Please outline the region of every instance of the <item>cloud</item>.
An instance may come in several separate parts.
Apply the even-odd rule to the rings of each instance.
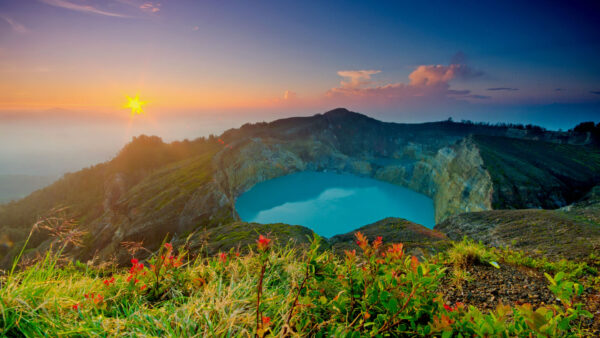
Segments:
[[[14,31],[18,33],[27,33],[28,29],[23,25],[17,22],[13,19],[10,17],[3,14],[0,14],[0,18],[2,19],[10,25],[13,30]]]
[[[520,90],[518,88],[504,87],[495,87],[493,88],[487,88],[488,91],[516,91]]]
[[[198,31],[199,30],[199,26],[194,26],[192,29],[192,31]]]
[[[591,94],[600,95],[600,91],[590,91]]]
[[[454,79],[469,79],[481,76],[484,73],[480,71],[476,71],[464,64],[450,64],[449,66],[439,65],[424,65],[418,66],[416,70],[409,75],[410,84],[415,86],[424,85],[436,85],[442,83],[446,83]]]
[[[476,99],[490,99],[491,97],[492,96],[481,95],[471,94],[473,95],[468,95],[465,97]]]
[[[298,95],[294,92],[289,90],[286,90],[284,93],[284,97],[283,95],[284,100],[292,100],[296,98],[297,96]]]
[[[159,3],[146,2],[139,6],[140,10],[151,13],[156,13],[160,11],[161,4]]]
[[[80,12],[85,13],[100,15],[114,17],[119,17],[124,18],[129,16],[112,12],[105,11],[90,5],[85,5],[73,3],[69,1],[65,0],[39,0],[42,2],[49,5],[62,8]]]
[[[397,105],[401,103],[409,104],[421,102],[426,103],[452,101],[468,99],[488,99],[488,96],[474,94],[469,90],[462,90],[450,89],[450,81],[457,79],[465,80],[481,76],[483,72],[474,70],[465,64],[452,64],[448,65],[419,65],[410,74],[408,83],[401,82],[375,86],[371,79],[373,75],[380,74],[380,70],[353,70],[339,71],[338,75],[346,79],[340,82],[340,86],[329,90],[324,97],[341,105],[347,102],[370,105]]]
[[[338,71],[337,74],[342,77],[347,79],[347,81],[342,80],[340,83],[343,88],[359,88],[367,85],[371,83],[371,76],[380,73],[380,70],[345,70],[343,71]]]

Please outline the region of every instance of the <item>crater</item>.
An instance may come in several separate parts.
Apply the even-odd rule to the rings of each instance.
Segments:
[[[243,221],[262,223],[286,223],[306,226],[322,236],[327,237],[348,232],[387,217],[399,217],[431,228],[435,225],[433,201],[429,197],[409,189],[375,179],[348,174],[326,172],[304,171],[276,178],[258,183],[237,198],[235,205],[238,214]]]

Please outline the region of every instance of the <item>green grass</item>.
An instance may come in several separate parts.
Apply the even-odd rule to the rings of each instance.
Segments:
[[[498,336],[557,335],[578,335],[586,333],[580,328],[580,318],[589,315],[569,299],[580,291],[579,285],[564,281],[562,274],[550,279],[553,290],[570,300],[562,306],[547,306],[536,309],[527,306],[499,307],[496,311],[486,314],[467,304],[447,305],[435,291],[446,272],[442,265],[469,261],[466,257],[482,261],[495,258],[492,250],[472,242],[457,243],[444,261],[422,260],[404,253],[400,246],[383,245],[378,241],[369,242],[358,235],[360,249],[358,253],[347,251],[342,258],[327,250],[320,250],[318,237],[307,250],[277,245],[263,251],[252,244],[249,253],[240,255],[232,250],[216,257],[199,257],[192,259],[181,247],[170,262],[162,258],[171,255],[171,249],[163,249],[143,264],[145,268],[134,271],[110,265],[95,267],[80,263],[56,264],[61,253],[47,254],[43,260],[28,268],[2,277],[0,292],[0,334],[11,336],[235,336],[325,335],[346,336],[398,335],[419,336],[483,335]],[[257,327],[257,295],[262,284],[259,308],[261,316]],[[85,296],[93,293],[104,298],[96,303]],[[260,272],[264,268],[264,278]]]

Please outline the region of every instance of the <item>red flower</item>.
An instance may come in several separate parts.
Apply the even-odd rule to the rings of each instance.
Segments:
[[[219,254],[219,258],[220,262],[224,264],[225,262],[226,264],[227,258],[227,254],[223,252]]]
[[[111,278],[103,281],[103,283],[107,286],[109,286],[115,282],[115,277],[113,277]]]
[[[140,288],[140,291],[142,291],[146,289],[147,287],[148,286],[144,284],[144,286],[143,284]]]
[[[452,312],[453,310],[454,309],[450,306],[446,304],[443,305],[443,306],[447,311]]]
[[[137,260],[139,259],[133,258],[131,260],[131,264],[135,266],[136,265],[137,265],[139,261]]]
[[[171,251],[172,249],[172,245],[169,243],[165,243],[164,246],[168,251]]]
[[[262,321],[263,325],[269,325],[271,318],[266,316],[262,316]]]
[[[272,240],[262,235],[259,235],[259,239],[257,241],[257,246],[259,251],[266,251],[269,247],[269,245],[271,241]]]
[[[71,307],[75,310],[79,310],[80,306],[80,304],[78,303],[75,304]]]
[[[94,301],[94,304],[98,304],[102,302],[104,299],[105,298],[101,295],[99,293],[93,301]]]

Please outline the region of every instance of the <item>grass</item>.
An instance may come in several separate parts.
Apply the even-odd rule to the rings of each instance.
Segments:
[[[309,249],[298,249],[291,246],[273,245],[268,239],[251,246],[247,254],[231,251],[211,257],[193,257],[184,248],[174,249],[168,244],[144,263],[132,260],[132,269],[106,265],[100,267],[77,263],[58,264],[62,250],[48,252],[44,259],[23,270],[7,273],[0,281],[0,333],[9,336],[268,336],[361,336],[482,335],[499,336],[556,335],[579,335],[585,333],[580,327],[581,319],[590,315],[572,300],[562,306],[547,306],[534,309],[525,305],[512,307],[502,306],[488,315],[467,304],[447,305],[435,291],[446,271],[442,265],[451,264],[462,267],[474,262],[487,262],[496,258],[496,252],[480,244],[468,241],[456,243],[440,261],[440,255],[430,260],[421,260],[404,252],[401,244],[383,244],[381,237],[371,241],[360,233],[355,236],[360,250],[347,250],[341,258],[329,250],[320,250],[320,238],[315,237]],[[575,297],[580,291],[579,284],[565,281],[564,274],[549,278],[552,288],[563,297]]]

